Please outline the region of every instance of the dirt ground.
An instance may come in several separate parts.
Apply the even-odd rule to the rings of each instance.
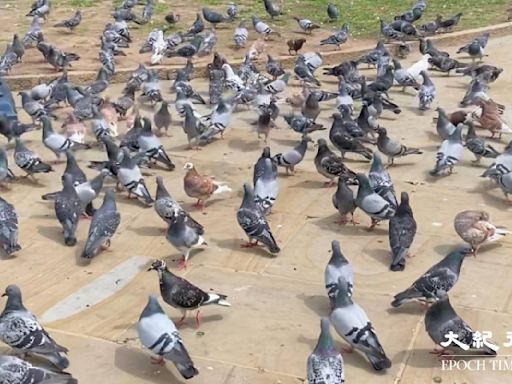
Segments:
[[[502,193],[488,181],[479,177],[488,161],[477,167],[471,163],[472,157],[467,151],[452,176],[434,180],[427,174],[434,164],[438,141],[432,121],[434,110],[419,114],[414,93],[390,92],[404,112],[399,116],[384,114],[381,123],[393,138],[423,150],[423,154],[397,160],[390,172],[398,194],[407,190],[419,228],[405,272],[389,272],[390,258],[386,222],[373,232],[366,231],[370,219],[356,210],[357,226],[340,226],[334,223],[338,216],[330,201],[335,189],[322,188],[323,178],[316,172],[313,161],[317,149],[311,146],[294,176],[280,175],[280,192],[269,223],[282,251],[275,259],[260,249],[240,249],[245,238],[235,219],[241,200],[243,183],[252,179],[252,167],[264,146],[249,123],[255,116],[254,111],[237,113],[222,140],[217,140],[200,151],[186,151],[186,139],[179,125],[172,126],[172,137],[161,139],[176,165],[175,172],[150,170],[145,180],[154,194],[156,173],[162,175],[169,190],[205,227],[208,249],[192,254],[187,271],[177,272],[178,253],[160,234],[164,225],[152,208],[144,208],[119,193],[117,199],[122,221],[109,252],[102,253],[87,267],[76,264],[90,223],[82,220],[77,231],[78,247],[64,247],[52,205],[40,200],[41,194],[59,189],[64,164],[57,165],[55,173],[38,176],[39,184],[17,183],[1,195],[16,206],[19,215],[21,252],[14,258],[2,260],[0,282],[18,284],[23,292],[26,306],[34,312],[57,341],[70,349],[70,370],[83,383],[184,383],[171,363],[164,367],[151,365],[148,352],[137,342],[135,325],[150,293],[158,294],[157,273],[145,271],[153,259],[164,258],[173,270],[204,289],[228,294],[232,308],[210,307],[203,309],[204,321],[197,331],[191,318],[179,332],[200,373],[191,383],[214,384],[288,384],[305,382],[306,360],[317,342],[320,317],[329,315],[329,304],[324,291],[323,272],[330,255],[330,241],[337,239],[355,271],[354,299],[366,310],[393,365],[386,373],[376,374],[361,354],[344,354],[346,383],[507,383],[509,372],[441,371],[441,363],[428,352],[434,345],[425,332],[421,307],[413,305],[396,311],[389,307],[393,295],[402,290],[460,242],[451,224],[456,213],[474,207],[487,210],[495,223],[511,227],[510,208]],[[452,303],[458,313],[475,329],[493,331],[493,339],[501,345],[512,325],[511,242],[510,238],[482,249],[478,257],[465,260],[459,282],[450,293]],[[205,216],[191,208],[194,201],[183,194],[183,164],[191,160],[201,173],[212,175],[232,186],[234,192],[209,202]],[[453,110],[462,98],[468,79],[432,74],[439,93],[434,105]],[[490,39],[488,62],[506,68],[512,59],[512,37]],[[280,119],[279,129],[271,132],[269,144],[274,154],[295,145],[301,138]],[[494,99],[508,106],[504,116],[510,119],[509,96],[512,77],[507,68],[489,92]],[[41,145],[40,131],[25,135],[26,144],[50,162],[54,155]],[[90,177],[94,173],[84,167],[89,160],[105,158],[98,150],[77,153],[77,158]],[[350,155],[346,163],[355,171],[367,172],[370,164]],[[329,128],[334,103],[326,102],[320,120]],[[162,303],[167,314],[176,321],[181,313]],[[509,138],[491,141],[501,151]],[[334,90],[337,84],[322,77],[326,89]],[[167,91],[169,82],[162,83],[166,98],[175,99]],[[120,95],[119,85],[109,90],[112,97]],[[194,85],[204,92],[207,85],[195,80]],[[328,131],[314,133],[313,138],[327,137]],[[338,348],[342,339],[332,330]],[[291,92],[296,92],[298,84],[294,80]],[[416,52],[406,63],[419,58]],[[498,352],[507,356],[507,347]],[[12,164],[15,174],[23,174]]]

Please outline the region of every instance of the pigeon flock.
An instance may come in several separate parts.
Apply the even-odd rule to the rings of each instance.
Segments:
[[[78,8],[68,19],[51,22],[52,0],[36,0],[26,15],[33,18],[27,33],[14,35],[0,61],[0,75],[8,75],[14,66],[23,65],[23,55],[28,48],[40,51],[43,60],[57,71],[55,79],[19,93],[21,114],[32,123],[23,124],[0,112],[0,131],[8,143],[0,149],[0,187],[18,193],[37,185],[61,231],[60,240],[66,247],[80,247],[77,268],[109,257],[103,252],[120,240],[117,231],[123,219],[123,209],[118,202],[122,193],[142,209],[152,206],[164,223],[163,236],[182,257],[176,269],[185,269],[196,248],[208,248],[212,241],[200,217],[215,208],[210,199],[235,201],[237,232],[249,240],[240,247],[259,249],[270,257],[279,257],[282,247],[271,215],[278,199],[298,192],[279,188],[283,176],[292,178],[304,162],[313,164],[332,200],[332,213],[339,213],[339,225],[361,226],[355,216],[368,216],[370,237],[376,226],[388,222],[390,272],[405,271],[418,230],[410,191],[396,191],[389,171],[406,156],[412,164],[425,149],[408,146],[393,130],[392,121],[412,112],[423,117],[434,108],[437,115],[434,121],[438,147],[427,181],[449,178],[465,152],[470,151],[476,167],[488,160],[481,175],[503,191],[507,200],[512,191],[512,140],[500,151],[495,144],[489,144],[480,133],[487,130],[493,143],[512,133],[503,116],[505,106],[489,96],[490,88],[504,69],[483,62],[490,33],[482,33],[456,51],[457,58],[437,48],[429,36],[454,29],[464,13],[423,21],[427,0],[416,0],[412,7],[388,22],[380,18],[380,35],[375,47],[358,58],[326,68],[320,49],[327,45],[339,51],[350,38],[349,19],[324,39],[314,51],[305,51],[308,36],[324,28],[322,23],[294,16],[302,37],[285,41],[272,20],[286,17],[282,4],[268,0],[258,2],[268,16],[243,19],[234,1],[223,12],[208,6],[199,10],[193,23],[183,28],[181,15],[172,11],[165,15],[166,29],[152,29],[145,41],[134,41],[129,26],[153,24],[155,0],[123,0],[112,11],[112,18],[99,37],[96,78],[88,84],[74,84],[67,75],[86,52],[67,52],[45,39],[45,29],[54,28],[77,34],[85,17]],[[357,303],[351,259],[358,255],[344,255],[342,238],[331,242],[332,253],[325,268],[324,283],[331,308],[330,315],[321,318],[319,339],[310,356],[304,359],[309,384],[340,384],[351,367],[344,365],[343,354],[355,351],[376,371],[384,371],[393,365],[365,309]],[[470,207],[454,217],[454,230],[464,242],[415,280],[412,275],[410,288],[395,294],[390,306],[395,309],[416,301],[425,307],[425,328],[440,357],[457,352],[457,345],[441,346],[450,331],[471,347],[475,331],[456,313],[447,295],[457,282],[465,257],[485,251],[485,245],[510,233],[504,227],[493,224],[487,211]],[[199,287],[178,275],[163,258],[151,262],[148,271],[157,271],[161,297],[150,295],[136,326],[139,341],[151,354],[156,365],[171,361],[184,379],[209,373],[198,371],[178,329],[186,320],[188,311],[194,311],[196,327],[201,325],[201,311],[207,306],[231,307],[226,295]],[[0,339],[20,355],[0,355],[0,383],[77,383],[66,370],[70,364],[67,348],[58,344],[23,304],[21,288],[12,283],[5,288],[6,304],[0,316]],[[178,160],[167,146],[169,136],[182,135],[188,140],[181,157],[196,151],[215,151],[215,143],[229,137],[235,114],[244,115],[247,128],[264,147],[244,185],[228,185],[222,174],[206,175],[200,164]],[[0,244],[3,257],[23,255],[25,245],[17,240],[27,217],[20,218],[14,205],[0,195]],[[449,112],[436,102],[436,73],[470,78],[458,109]],[[130,73],[121,92],[111,98],[111,83],[118,70],[115,56],[126,55],[123,49],[137,44],[147,60]],[[233,29],[233,49],[246,51],[244,60],[237,67],[216,46],[219,28]],[[288,126],[297,138],[294,145],[279,153],[271,153],[273,131]],[[211,57],[206,69],[207,92],[193,88],[194,64],[197,57]],[[153,66],[173,57],[183,58],[183,67],[174,71],[172,80],[164,79]],[[290,69],[265,50],[269,44],[280,44],[296,59]],[[42,156],[35,152],[24,133],[41,131]],[[344,16],[333,2],[325,9],[329,22],[338,24]],[[401,63],[418,43],[421,57],[410,66]],[[182,188],[189,200],[186,207],[170,194],[169,189]],[[396,105],[391,92],[399,92],[410,100],[408,105]],[[181,319],[175,322],[166,314],[167,305],[181,311]],[[49,177],[60,181],[63,189],[56,191],[45,187]],[[145,181],[156,172],[156,194]],[[494,357],[497,351],[485,345],[477,351]],[[319,120],[324,116],[333,120],[329,132]],[[366,172],[354,172],[349,164],[362,163]],[[85,239],[77,235],[78,226],[89,227]],[[44,366],[26,358],[32,355],[47,361]],[[346,343],[341,352],[335,347],[334,337]],[[85,162],[95,175],[89,178],[81,167]],[[81,158],[84,152],[93,153],[95,160]],[[57,172],[65,156],[64,174]],[[189,210],[192,200],[200,214]],[[335,90],[325,78],[336,81]],[[165,36],[168,29],[182,30]]]

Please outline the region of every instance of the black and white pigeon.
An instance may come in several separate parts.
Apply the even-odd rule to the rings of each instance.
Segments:
[[[241,247],[251,247],[255,246],[260,242],[268,249],[270,253],[277,255],[280,251],[280,250],[271,232],[267,221],[264,215],[254,201],[254,192],[252,187],[248,183],[244,183],[244,194],[242,203],[237,213],[237,220],[240,226],[249,238],[249,242]]]
[[[441,144],[436,155],[436,163],[434,169],[429,174],[433,176],[438,176],[446,174],[450,175],[453,171],[453,169],[460,159],[464,148],[462,138],[462,130],[463,124],[459,124],[451,135],[441,143]]]
[[[331,303],[331,308],[334,308],[337,294],[338,294],[338,285],[340,277],[343,278],[343,281],[346,285],[345,289],[351,297],[353,293],[353,267],[345,257],[341,251],[339,242],[336,240],[331,241],[332,254],[324,272],[324,278],[326,291]]]
[[[420,87],[418,94],[419,102],[419,109],[424,110],[429,109],[436,96],[436,89],[434,84],[425,70],[421,70],[420,74],[423,79],[423,83]]]
[[[85,149],[91,148],[88,144],[84,144],[72,141],[66,137],[58,133],[54,132],[50,119],[47,117],[41,117],[42,127],[42,138],[43,144],[55,154],[58,159],[60,158],[60,155],[68,150]]]
[[[17,213],[14,206],[8,202],[0,196],[0,245],[7,256],[8,256],[22,249],[18,242],[18,218]]]
[[[416,148],[409,148],[404,145],[389,138],[387,134],[387,129],[380,127],[376,130],[378,134],[377,146],[380,152],[387,156],[389,165],[394,164],[394,159],[397,157],[401,157],[413,154],[421,154],[423,153],[420,149]]]
[[[77,241],[75,234],[80,218],[82,210],[80,199],[73,185],[73,181],[70,175],[64,173],[63,180],[63,190],[57,194],[54,204],[55,213],[58,220],[63,228],[64,238],[64,243],[68,246],[72,246],[76,245]]]
[[[137,326],[137,330],[139,338],[142,344],[159,357],[155,360],[160,363],[165,360],[169,360],[173,362],[183,378],[190,379],[199,374],[185,347],[174,323],[167,316],[164,312],[155,296],[151,295],[146,306],[140,316]]]
[[[392,206],[396,208],[398,204],[395,194],[395,191],[393,183],[389,174],[384,167],[381,159],[379,153],[375,152],[373,155],[373,160],[369,172],[368,177],[370,185],[374,192],[375,192],[389,202]]]
[[[324,184],[328,187],[334,185],[334,178],[339,177],[343,177],[348,179],[352,179],[357,175],[344,165],[341,157],[338,156],[330,150],[325,139],[318,139],[318,150],[314,160],[315,166],[318,172],[323,176],[330,180]]]
[[[480,163],[482,157],[487,158],[497,158],[500,154],[494,147],[487,143],[481,138],[477,136],[474,126],[472,122],[469,121],[464,124],[468,127],[465,139],[465,145],[474,155],[476,159],[472,162]]]
[[[263,214],[267,215],[270,213],[272,208],[275,203],[279,189],[277,174],[274,170],[275,165],[272,159],[268,158],[263,161],[263,171],[254,184],[254,195],[256,204]]]
[[[56,343],[40,324],[35,316],[23,306],[21,289],[16,285],[8,285],[3,296],[7,296],[7,301],[4,309],[0,316],[0,337],[1,341],[18,351],[29,354],[33,354],[51,362],[54,366],[60,370],[66,369],[69,365],[69,360],[64,356],[68,351],[68,349]]]
[[[169,225],[166,234],[166,238],[168,242],[181,252],[182,256],[182,259],[179,264],[179,269],[186,268],[190,252],[193,249],[208,245],[202,235],[204,234],[204,228],[196,222],[190,219],[188,214],[182,210],[176,212],[174,218]]]
[[[33,152],[24,145],[20,138],[16,137],[15,142],[14,159],[17,166],[24,170],[28,176],[32,176],[36,173],[47,173],[53,171],[52,167],[41,160],[38,155]]]
[[[338,211],[340,215],[340,219],[336,223],[340,225],[344,225],[348,222],[347,215],[350,214],[351,216],[351,222],[353,225],[357,224],[354,218],[354,212],[357,207],[355,202],[354,195],[353,191],[348,185],[346,178],[342,177],[338,177],[338,184],[336,192],[333,194],[332,199],[333,205]]]
[[[395,207],[372,189],[368,178],[362,174],[357,174],[356,178],[358,179],[359,186],[356,198],[356,205],[368,215],[371,219],[371,224],[369,228],[371,231],[377,224],[377,223],[383,220],[389,220],[394,215],[396,211]]]
[[[143,154],[149,161],[154,161],[155,164],[160,162],[169,170],[174,170],[175,166],[167,154],[163,146],[160,141],[152,131],[152,125],[150,120],[146,117],[143,118],[144,123],[141,131],[138,138],[139,153]]]
[[[123,146],[122,151],[122,160],[119,165],[117,172],[118,181],[128,192],[128,198],[133,194],[145,204],[149,206],[154,202],[147,188],[141,173],[140,169],[135,160],[131,157],[127,148]]]
[[[93,217],[95,210],[93,205],[93,201],[98,197],[103,187],[104,179],[111,174],[107,169],[101,169],[100,173],[89,181],[85,181],[85,182],[75,186],[75,189],[78,196],[79,197],[82,210],[82,214],[88,217]]]
[[[166,263],[162,260],[155,260],[151,265],[148,271],[156,270],[158,274],[159,280],[160,292],[164,301],[172,307],[180,310],[182,314],[182,318],[177,322],[178,326],[183,323],[187,315],[187,311],[192,311],[197,310],[196,319],[196,325],[199,326],[200,320],[200,308],[212,304],[228,307],[232,305],[226,301],[227,295],[218,294],[213,292],[205,292],[185,279],[180,277],[168,270]]]
[[[47,368],[36,366],[15,356],[5,355],[0,355],[0,383],[27,384],[78,384],[78,381],[71,376],[71,374],[64,372],[55,372]]]
[[[446,353],[450,353],[454,351],[465,353],[469,350],[476,351],[491,356],[496,356],[498,347],[493,348],[488,344],[495,345],[492,341],[488,340],[489,343],[482,343],[478,347],[475,342],[475,331],[456,313],[449,300],[448,296],[445,291],[436,303],[431,305],[426,312],[424,322],[427,333],[436,345],[432,353],[442,356]],[[449,341],[446,336],[451,333],[457,336],[457,341],[468,347],[463,349],[453,342],[449,345],[444,347],[440,344]]]
[[[398,307],[407,302],[416,300],[423,302],[430,302],[438,300],[441,292],[448,292],[455,284],[458,280],[463,260],[467,255],[471,254],[471,248],[463,246],[454,250],[439,262],[434,265],[411,285],[411,286],[404,291],[394,296],[394,301],[390,304],[394,307]]]
[[[340,29],[335,31],[328,37],[327,38],[320,41],[320,45],[335,45],[337,49],[341,49],[341,45],[347,42],[349,37],[349,31],[348,26],[347,24],[343,24],[343,25]]]
[[[54,25],[54,27],[59,28],[67,28],[71,31],[72,31],[81,23],[82,19],[81,11],[77,10],[74,15],[70,18]]]
[[[15,179],[15,177],[13,173],[9,168],[8,163],[7,153],[6,153],[5,149],[0,147],[0,185],[5,184],[3,183],[9,182]]]
[[[291,149],[285,152],[274,155],[272,159],[274,163],[281,167],[285,168],[287,175],[291,171],[292,175],[295,171],[295,166],[299,164],[303,160],[308,146],[308,142],[312,140],[308,136],[304,136],[298,145]]]
[[[392,261],[390,266],[390,270],[395,271],[402,271],[405,269],[406,257],[408,255],[410,247],[414,239],[416,233],[417,225],[413,215],[413,212],[409,204],[409,196],[406,192],[402,192],[400,204],[397,209],[395,215],[390,219],[389,226],[389,240],[392,256]]]
[[[112,189],[108,189],[105,194],[102,206],[96,210],[91,221],[86,242],[83,250],[81,256],[84,259],[91,259],[96,256],[101,249],[107,249],[110,245],[112,236],[114,235],[120,223],[120,215],[117,209],[114,192]]]
[[[233,39],[235,43],[235,46],[237,49],[244,48],[246,44],[249,34],[247,29],[245,26],[245,21],[241,20],[238,26],[234,29]]]
[[[338,280],[338,292],[335,299],[334,307],[330,316],[330,320],[337,332],[349,345],[350,350],[357,349],[365,355],[374,369],[380,371],[391,367],[391,362],[385,353],[379,341],[372,325],[364,309],[357,304],[353,302],[351,293],[348,289],[348,285],[346,280],[340,276]]]
[[[330,323],[328,318],[321,318],[321,330],[316,347],[307,359],[307,378],[309,384],[322,384],[331,383],[342,384],[345,382],[344,377],[344,365],[342,356],[339,351],[334,348],[332,337],[330,333]]]

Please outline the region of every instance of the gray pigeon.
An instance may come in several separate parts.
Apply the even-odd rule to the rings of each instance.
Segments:
[[[7,296],[8,298],[4,309],[0,316],[0,339],[5,343],[14,349],[22,352],[39,356],[49,361],[60,370],[66,369],[69,365],[69,360],[64,356],[68,351],[68,349],[57,344],[43,328],[33,314],[25,308],[22,302],[22,295],[19,287],[15,285],[8,285],[3,296]]]
[[[163,362],[164,360],[169,360],[173,362],[183,378],[189,379],[199,374],[190,357],[173,322],[165,314],[155,296],[151,295],[139,319],[137,326],[137,330],[139,338],[142,344],[152,352],[158,356],[157,362]]]
[[[302,108],[302,112],[303,116],[314,121],[316,121],[317,118],[320,113],[320,109],[319,102],[314,93],[310,93],[306,99]]]
[[[414,300],[418,300],[422,302],[431,302],[439,299],[439,291],[448,292],[454,286],[458,279],[464,258],[471,253],[470,247],[460,247],[449,253],[445,258],[433,266],[419,278],[408,288],[404,291],[394,296],[394,301],[390,304],[394,307],[398,307],[407,302]]]
[[[464,124],[468,127],[467,133],[465,139],[465,145],[474,155],[476,159],[472,162],[480,163],[482,157],[489,158],[497,158],[500,154],[496,149],[489,144],[486,144],[484,140],[476,135],[474,126],[472,122],[469,121]]]
[[[388,157],[388,164],[393,165],[395,157],[401,157],[406,156],[412,154],[421,154],[423,153],[420,149],[416,148],[409,148],[404,145],[390,139],[387,134],[387,129],[380,127],[377,130],[378,135],[377,144],[379,151]]]
[[[68,373],[64,372],[54,372],[46,368],[35,366],[28,362],[14,356],[6,355],[0,355],[0,383],[27,384],[76,384],[79,382]]]
[[[423,83],[420,87],[418,94],[419,102],[419,110],[425,110],[429,108],[434,100],[436,95],[436,89],[434,84],[430,78],[427,72],[423,70],[423,71],[419,72],[423,79]]]
[[[198,139],[201,134],[206,131],[207,128],[195,114],[192,108],[188,103],[183,105],[185,118],[184,119],[183,128],[187,136],[188,143],[190,149],[201,149],[198,145]],[[195,145],[191,145],[194,140]]]
[[[468,349],[482,351],[485,355],[496,356],[498,348],[491,348],[487,343],[482,343],[480,348],[474,345],[474,336],[475,332],[455,311],[450,303],[448,295],[444,291],[443,294],[427,311],[424,319],[426,331],[436,345],[433,352],[441,357],[449,350],[461,351],[465,354]],[[453,342],[445,348],[439,344],[447,341],[447,335],[451,333],[457,336],[457,341],[468,347],[463,349],[458,346]],[[492,340],[487,340],[492,344]]]
[[[81,212],[82,210],[80,200],[73,184],[73,181],[70,175],[66,174],[65,173],[63,183],[63,188],[61,192],[56,195],[54,207],[57,218],[63,228],[64,234],[64,241],[67,246],[72,246],[76,245],[77,241],[75,234],[80,218]]]
[[[473,63],[477,57],[480,61],[484,55],[484,51],[488,41],[490,34],[486,32],[472,40],[471,42],[462,47],[457,50],[457,53],[465,52],[469,54],[473,61]]]
[[[317,172],[331,180],[324,185],[328,187],[334,185],[333,179],[336,177],[343,177],[347,179],[354,178],[356,174],[343,164],[342,158],[333,153],[328,147],[325,139],[318,139],[318,149],[317,154],[314,160]]]
[[[295,147],[285,152],[276,154],[272,159],[278,166],[285,167],[287,175],[291,171],[293,175],[295,166],[299,164],[304,158],[305,154],[307,150],[308,142],[312,140],[308,136],[303,136],[301,142]]]
[[[226,301],[227,296],[211,292],[209,293],[202,290],[188,281],[179,277],[168,270],[166,263],[162,260],[155,260],[151,265],[148,271],[154,270],[158,272],[159,278],[160,291],[163,299],[168,305],[178,309],[182,312],[182,317],[177,323],[179,327],[184,321],[188,311],[197,310],[196,321],[197,328],[200,324],[200,307],[213,304],[230,307],[232,305]]]
[[[265,166],[266,159],[273,159],[271,156],[270,147],[266,147],[265,146],[260,157],[257,161],[254,166],[253,173],[253,183],[254,187],[256,185],[256,181],[262,176],[265,171],[266,167]],[[276,176],[277,176],[277,165],[275,161],[272,161],[272,169]]]
[[[139,167],[134,159],[131,158],[127,148],[123,146],[122,151],[123,157],[121,162],[119,165],[117,176],[119,181],[128,192],[128,196],[134,195],[142,200],[145,204],[150,206],[154,202],[146,186]]]
[[[510,201],[509,196],[509,194],[512,194],[512,172],[508,172],[510,173],[496,175],[496,182],[503,192],[507,201]]]
[[[383,165],[379,154],[376,151],[373,155],[373,158],[370,170],[368,176],[369,181],[372,188],[374,192],[375,192],[389,202],[395,209],[398,205],[393,184],[391,178],[389,174],[385,169]]]
[[[81,257],[85,259],[91,259],[96,256],[100,249],[104,249],[110,246],[111,239],[120,224],[120,215],[117,210],[114,193],[113,189],[109,189],[105,194],[102,206],[96,210],[90,224],[88,235]]]
[[[275,166],[273,162],[270,158],[264,160],[263,166],[264,164],[263,173],[256,180],[254,187],[254,192],[255,202],[263,214],[268,215],[271,211],[277,197],[279,188],[278,183],[277,175],[274,171]]]
[[[457,164],[461,157],[464,149],[462,139],[462,134],[461,132],[463,125],[459,124],[451,136],[442,142],[440,147],[436,155],[436,163],[434,169],[429,173],[433,176],[439,176],[446,173],[451,174],[455,165]]]
[[[33,152],[26,147],[18,136],[15,140],[14,160],[17,166],[24,170],[28,176],[32,176],[36,173],[47,173],[53,171],[52,167],[44,162]]]
[[[41,117],[42,127],[42,140],[44,145],[49,149],[56,155],[59,160],[60,154],[65,152],[68,150],[83,149],[87,149],[91,147],[87,144],[83,144],[76,142],[72,141],[66,137],[60,134],[54,132],[51,122],[48,117]]]
[[[189,220],[188,214],[184,210],[176,212],[174,220],[170,223],[166,233],[166,240],[182,253],[183,257],[179,265],[180,269],[186,268],[187,263],[190,252],[192,249],[208,245],[202,235],[204,232],[204,228],[200,225],[199,225],[194,221]]]
[[[152,130],[151,126],[151,122],[146,116],[143,119],[144,122],[143,127],[139,134],[138,139],[139,153],[144,154],[144,156],[150,160],[155,162],[155,164],[159,162],[167,167],[167,169],[171,171],[175,169],[175,166],[167,154],[163,146],[160,141],[155,135]]]
[[[92,179],[81,184],[75,186],[76,192],[79,198],[83,213],[88,217],[93,217],[95,210],[93,206],[93,202],[99,195],[103,187],[104,180],[110,173],[107,169],[102,169],[98,175]]]
[[[156,112],[153,117],[154,124],[159,133],[164,127],[166,136],[168,135],[168,130],[172,120],[172,118],[168,107],[168,103],[166,101],[162,101]]]
[[[279,37],[281,36],[280,33],[274,30],[267,24],[262,21],[257,17],[253,15],[251,18],[255,31],[266,39],[271,35],[275,35]]]
[[[218,103],[211,115],[209,119],[209,127],[205,132],[200,135],[199,140],[208,142],[215,136],[219,134],[222,138],[225,130],[229,124],[231,120],[231,116],[233,111],[234,106],[221,98]]]
[[[371,224],[369,228],[371,230],[376,226],[379,221],[388,220],[394,215],[396,210],[395,207],[382,197],[373,191],[368,178],[362,174],[357,174],[357,178],[359,186],[356,198],[356,205],[368,215],[371,217]]]
[[[249,242],[242,247],[255,247],[260,241],[273,254],[278,254],[280,250],[271,232],[267,221],[264,215],[254,201],[254,192],[251,186],[247,183],[244,184],[244,195],[242,203],[237,213],[237,220],[240,226],[249,238]]]
[[[338,333],[349,345],[350,350],[356,349],[365,354],[373,368],[378,371],[391,367],[391,362],[386,355],[379,341],[371,323],[362,307],[352,301],[352,297],[348,289],[347,281],[340,277],[338,281],[338,292],[335,300],[335,304],[330,316],[331,322]]]
[[[336,297],[338,293],[338,286],[339,278],[342,277],[346,285],[346,289],[349,295],[352,296],[353,290],[353,270],[352,266],[344,256],[341,251],[339,242],[337,240],[333,240],[331,244],[332,248],[332,255],[325,269],[324,273],[325,287],[331,303],[331,308],[334,308]]]
[[[335,4],[329,3],[327,7],[327,14],[329,18],[329,22],[333,22],[338,20],[339,16],[339,12],[338,8],[334,5]]]
[[[63,174],[68,174],[70,175],[75,186],[83,183],[87,181],[87,177],[78,165],[74,153],[70,150],[66,150],[66,166]]]
[[[480,177],[490,177],[492,180],[501,175],[505,175],[512,172],[512,141],[507,144],[504,150],[504,152],[497,157],[495,162],[489,166],[486,170]]]
[[[335,45],[337,49],[341,49],[341,45],[348,41],[349,35],[348,25],[344,24],[340,29],[335,31],[327,38],[320,41],[320,45]]]
[[[0,195],[0,245],[6,254],[10,255],[22,249],[18,242],[18,219],[16,211],[14,206],[6,201]]]
[[[321,318],[321,332],[316,346],[314,350],[308,358],[307,363],[307,378],[309,384],[324,384],[328,383],[337,384],[342,384],[345,382],[344,377],[344,366],[343,359],[339,351],[334,348],[333,341],[329,330],[330,326],[329,319],[325,318]]]
[[[70,18],[54,25],[54,27],[59,28],[65,27],[72,31],[81,23],[82,18],[81,11],[77,10],[74,15]]]
[[[317,24],[308,19],[302,19],[298,17],[293,17],[297,22],[299,26],[303,31],[308,32],[311,34],[313,30],[318,29],[321,27]]]
[[[438,113],[438,118],[436,124],[436,129],[437,133],[442,140],[445,140],[455,131],[456,127],[450,121],[444,109],[440,107],[436,108],[436,110]]]
[[[9,168],[8,165],[8,161],[7,154],[5,150],[5,149],[0,147],[0,185],[6,182],[8,182],[16,178],[13,173]]]
[[[415,237],[417,226],[416,222],[413,216],[413,212],[409,204],[409,197],[406,192],[402,192],[400,204],[397,209],[395,215],[390,219],[389,226],[389,241],[392,253],[392,261],[390,266],[390,270],[395,271],[403,271],[405,268],[405,257],[408,256],[409,249]]]
[[[337,189],[335,193],[332,197],[332,201],[334,206],[338,211],[341,217],[336,223],[343,225],[347,223],[347,215],[351,213],[351,222],[354,226],[358,223],[354,220],[354,212],[357,207],[355,202],[354,195],[352,189],[348,186],[347,181],[344,177],[339,177],[338,181],[338,185]]]

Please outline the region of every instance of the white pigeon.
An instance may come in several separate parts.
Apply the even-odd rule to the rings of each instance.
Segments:
[[[410,66],[407,70],[411,76],[415,78],[417,80],[419,80],[421,70],[422,71],[427,71],[429,66],[429,64],[428,60],[432,57],[428,54],[425,54],[421,59]]]

